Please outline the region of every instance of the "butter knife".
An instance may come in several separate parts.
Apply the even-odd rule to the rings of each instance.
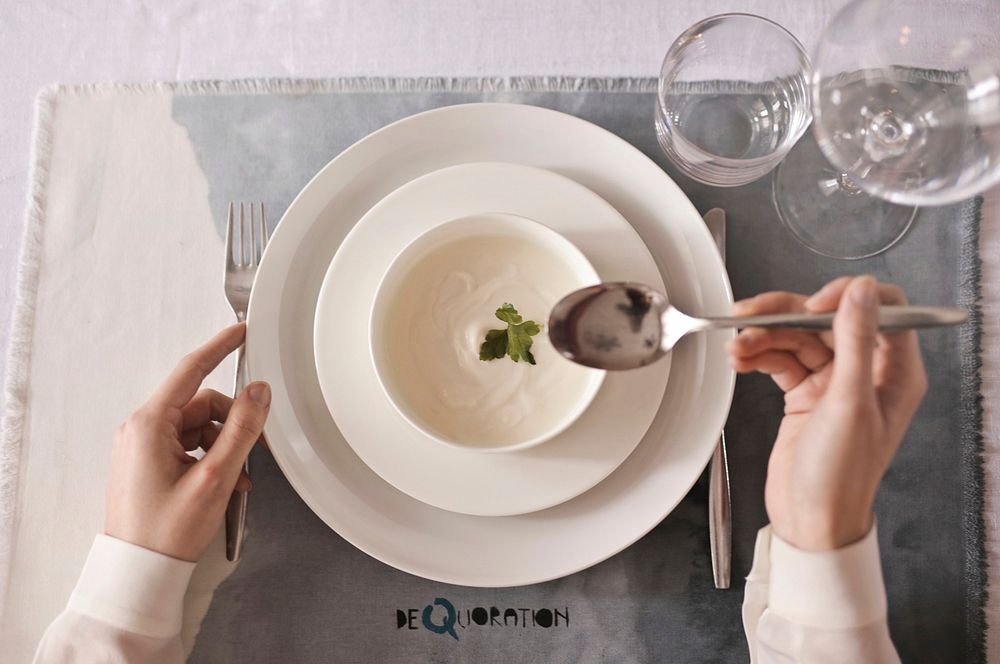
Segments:
[[[709,466],[709,529],[711,556],[714,580],[716,589],[726,589],[730,588],[732,547],[731,543],[732,527],[730,486],[724,429],[720,436]],[[726,226],[725,211],[720,208],[713,208],[704,215],[704,220],[714,239],[724,262],[726,258]]]

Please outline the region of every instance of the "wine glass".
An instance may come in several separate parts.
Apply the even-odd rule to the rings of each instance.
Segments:
[[[791,150],[773,178],[774,199],[783,223],[809,248],[827,256],[850,259],[875,255],[896,243],[910,227],[917,206],[946,204],[962,200],[1000,181],[1000,13],[994,6],[922,4],[918,12],[910,3],[887,0],[855,0],[844,7],[824,29],[812,60],[812,107],[815,142],[806,137]]]

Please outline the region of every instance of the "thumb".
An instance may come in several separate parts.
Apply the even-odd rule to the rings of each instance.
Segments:
[[[855,279],[848,285],[840,301],[834,320],[834,360],[832,384],[835,390],[848,394],[866,393],[873,390],[872,364],[878,326],[878,297],[876,281],[872,277],[864,276]]]
[[[224,477],[237,477],[249,452],[262,433],[269,409],[271,398],[270,386],[264,382],[253,382],[240,393],[233,404],[218,437],[202,460],[216,467]]]

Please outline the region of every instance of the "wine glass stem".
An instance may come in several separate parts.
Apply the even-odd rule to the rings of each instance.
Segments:
[[[855,196],[860,195],[863,191],[856,181],[850,177],[850,175],[845,172],[840,172],[837,179],[837,184],[842,193],[851,196]]]
[[[820,181],[820,187],[826,196],[831,196],[836,194],[840,194],[853,197],[863,193],[862,189],[850,175],[845,172],[840,172],[835,178],[831,177],[826,177]]]

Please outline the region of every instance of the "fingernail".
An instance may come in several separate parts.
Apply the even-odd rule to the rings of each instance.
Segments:
[[[247,393],[250,399],[259,406],[268,407],[271,400],[271,391],[269,385],[265,382],[255,382],[247,387]]]
[[[877,294],[875,280],[869,276],[864,276],[856,279],[851,288],[851,297],[853,302],[857,305],[866,308],[871,308],[876,304]]]

